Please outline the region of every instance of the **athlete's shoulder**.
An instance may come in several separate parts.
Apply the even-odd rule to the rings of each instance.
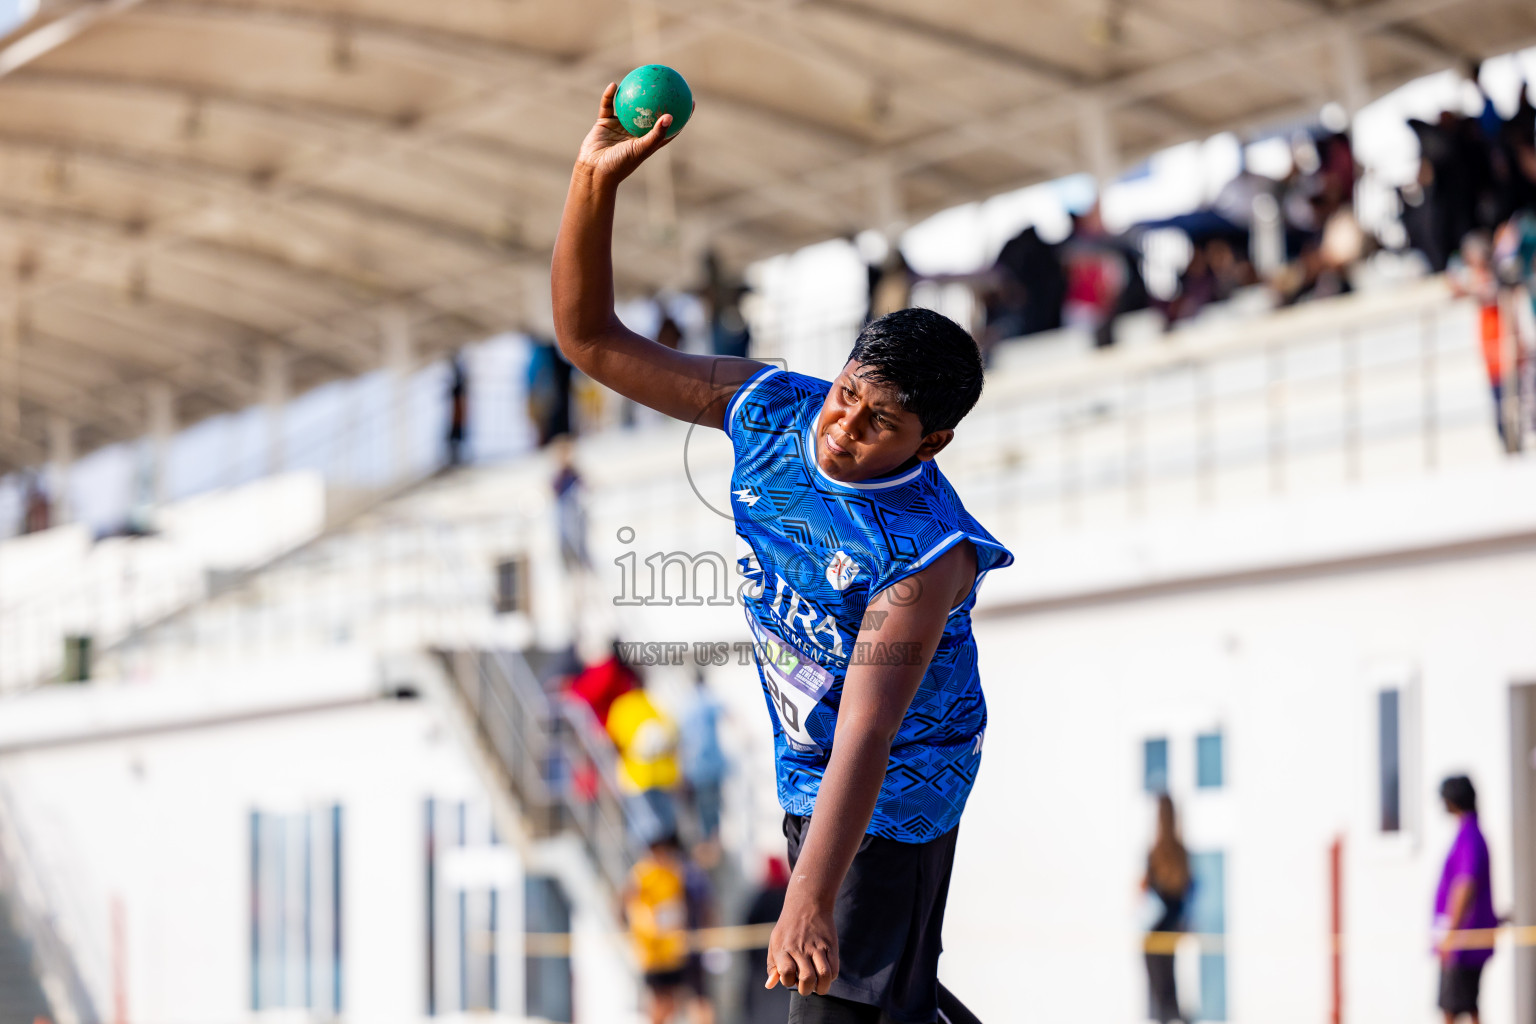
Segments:
[[[832,386],[828,381],[768,365],[752,376],[738,388],[726,409],[725,424],[727,431],[733,435],[739,431],[779,431],[792,424],[795,415],[811,400],[820,401]]]
[[[920,477],[912,486],[892,489],[878,497],[876,507],[880,538],[886,554],[876,589],[881,589],[923,570],[960,543],[969,541],[976,550],[978,576],[1011,563],[1012,554],[967,511],[954,489],[935,463],[929,463]]]
[[[1001,568],[1013,563],[1013,554],[971,514],[950,482],[935,466],[935,472],[928,478],[937,495],[935,503],[945,510],[939,520],[952,531],[961,531],[976,548],[979,569],[983,572],[993,568]]]

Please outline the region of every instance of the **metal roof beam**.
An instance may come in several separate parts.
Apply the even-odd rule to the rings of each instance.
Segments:
[[[50,232],[65,234],[77,242],[106,250],[112,260],[119,262],[127,272],[136,265],[132,245],[135,236],[131,226],[92,214],[33,209],[20,204],[0,202],[0,222],[26,227],[40,227]],[[330,330],[321,321],[312,319],[277,334],[240,321],[227,321],[245,332],[249,338],[279,339],[284,334],[304,330],[312,334],[319,333],[327,346],[316,353],[334,359],[342,355],[348,370],[355,371],[371,369],[375,360],[372,352],[343,335]],[[34,305],[51,298],[60,288],[70,285],[99,288],[77,276],[59,278],[46,287],[34,288],[28,285],[21,290]],[[207,312],[196,307],[180,306],[195,313]],[[160,302],[171,303],[170,297],[161,295]]]
[[[1375,34],[1417,55],[1430,66],[1435,68],[1475,62],[1475,55],[1446,45],[1415,26],[1403,24],[1385,24],[1376,29]],[[1359,31],[1344,17],[1350,9],[1339,6],[1334,0],[1300,0],[1304,5],[1325,18],[1332,20],[1346,31]]]
[[[1059,89],[1082,89],[1097,84],[1093,78],[1068,66],[969,33],[950,29],[926,19],[915,18],[883,6],[867,6],[847,0],[805,0],[809,6],[839,12],[849,17],[928,41],[938,43],[972,56],[1036,77]],[[1148,106],[1148,112],[1185,128],[1199,128],[1199,123],[1185,114],[1156,103],[1150,97],[1142,101]]]
[[[306,174],[329,174],[343,161],[365,157],[395,161],[434,145],[471,126],[480,118],[505,113],[508,104],[522,104],[544,90],[562,88],[591,88],[591,79],[629,61],[633,44],[626,42],[597,49],[576,60],[553,66],[536,75],[507,74],[507,63],[496,65],[499,76],[465,100],[427,112],[406,131],[397,126],[353,135],[339,145],[279,170],[262,197],[268,204],[285,200],[308,188],[304,180]],[[178,243],[200,223],[210,210],[226,200],[222,199],[191,210],[159,226],[154,236],[146,236],[138,245],[140,258]],[[708,32],[692,24],[660,32],[655,43],[664,48],[700,39]],[[222,4],[202,3],[202,11],[239,20],[251,14],[246,8]],[[235,207],[256,201],[250,195]],[[500,264],[516,263],[502,258]]]
[[[147,179],[146,184],[162,192],[170,185],[223,197],[263,203],[265,191],[246,174],[214,164],[65,137],[30,135],[0,131],[0,147],[96,164]],[[340,213],[362,224],[383,226],[471,252],[477,256],[499,258],[520,247],[511,242],[497,242],[490,233],[474,231],[457,224],[383,203],[326,189],[308,189],[300,196],[290,197],[288,214],[302,213],[305,204]],[[152,221],[136,233],[142,236],[154,235],[159,228]]]
[[[861,172],[856,165],[889,158],[899,170],[908,170],[961,157],[986,145],[975,130],[981,124],[993,140],[1024,136],[1048,127],[1058,127],[1075,121],[1084,99],[1095,99],[1110,109],[1127,106],[1160,93],[1188,88],[1222,75],[1237,72],[1248,73],[1300,50],[1326,45],[1341,20],[1363,35],[1455,5],[1461,0],[1374,0],[1336,18],[1318,16],[1296,25],[1223,44],[1080,89],[1066,89],[1014,113],[1000,116],[984,112],[941,131],[878,151],[858,161],[819,167],[795,178],[800,184],[813,189],[836,189],[839,183]],[[711,216],[717,224],[731,223],[750,215],[761,200],[758,190],[749,190],[713,208]],[[1201,130],[1215,132],[1220,126],[1208,125]]]
[[[318,145],[332,147],[349,139],[363,140],[382,131],[407,135],[412,129],[397,119],[372,114],[354,107],[305,98],[277,98],[264,94],[168,79],[152,79],[103,73],[29,68],[14,78],[19,85],[93,94],[146,94],[156,101],[184,109],[189,122],[204,121],[221,107],[249,116],[268,118],[283,132],[299,134]],[[443,139],[438,147],[416,151],[413,155],[424,166],[410,168],[453,178],[468,186],[484,189],[505,189],[505,180],[466,169],[446,158],[457,148],[516,164],[517,173],[559,178],[563,186],[569,167],[541,151],[480,135]]]
[[[106,354],[120,349],[147,371],[188,383],[195,389],[220,397],[234,409],[254,402],[258,397],[255,379],[224,365],[207,350],[208,335],[188,335],[169,326],[173,319],[163,303],[145,303],[148,322],[128,312],[135,309],[124,300],[103,289],[96,289],[88,299],[77,298],[64,293],[55,293],[48,302],[72,316],[92,320],[113,330],[114,336],[108,339],[97,332],[88,332],[90,341],[71,332],[67,337],[52,330],[51,335],[61,339],[68,337]],[[238,343],[241,347],[255,344],[255,340],[247,338]],[[227,338],[220,346],[230,345]]]
[[[48,453],[45,445],[34,440],[21,433],[0,427],[0,458],[16,469],[26,469],[46,463]]]
[[[40,25],[13,41],[0,52],[0,77],[10,74],[64,45],[102,21],[124,13],[140,4],[143,0],[100,0],[90,3],[80,3],[72,10],[58,18]]]
[[[297,6],[261,6],[216,0],[156,0],[146,11],[145,18],[159,15],[230,23],[241,29],[260,24],[301,30],[340,40],[342,47],[358,40],[391,44],[421,63],[433,65],[461,77],[467,71],[478,70],[496,76],[506,76],[509,67],[518,66],[531,71],[568,66],[572,59],[505,40],[491,42],[480,36],[349,10],[318,10]]]
[[[120,389],[120,383],[87,385],[67,382],[70,375],[69,360],[47,351],[42,345],[24,346],[22,357],[23,365],[40,372],[27,374],[26,396],[29,401],[67,417],[76,424],[88,424],[103,429],[102,424],[114,424],[119,430],[104,430],[108,433],[129,433],[142,427],[142,414],[133,403],[124,403],[114,392]],[[47,335],[49,342],[57,340]]]

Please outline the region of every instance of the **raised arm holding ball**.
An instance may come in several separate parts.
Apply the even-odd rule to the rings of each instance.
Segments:
[[[616,86],[609,84],[578,156],[552,261],[552,292],[557,339],[564,353],[583,373],[627,397],[678,419],[726,429],[735,451],[732,487],[743,601],[774,732],[778,790],[793,873],[765,966],[766,984],[793,987],[790,1020],[799,1024],[865,1024],[976,1019],[936,981],[941,928],[960,816],[979,765],[986,719],[969,616],[982,576],[1013,557],[969,515],[933,461],[982,391],[982,366],[976,344],[958,325],[927,309],[900,310],[865,326],[837,380],[828,382],[746,359],[688,355],[650,341],[625,328],[615,315],[611,248],[618,185],[668,141],[678,116],[623,94],[639,136],[631,135],[615,111]]]

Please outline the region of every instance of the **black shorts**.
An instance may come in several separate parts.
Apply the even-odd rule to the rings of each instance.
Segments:
[[[1477,1014],[1480,988],[1480,979],[1484,964],[1470,965],[1442,964],[1438,1005],[1443,1012],[1453,1015]]]
[[[643,978],[645,985],[653,991],[668,991],[680,988],[686,983],[686,967],[665,971],[645,972]]]
[[[691,953],[682,970],[682,984],[697,996],[705,998],[709,996],[705,972],[701,954]]]
[[[914,845],[865,834],[835,899],[834,915],[839,945],[840,970],[828,993],[835,998],[879,1007],[885,1017],[903,1024],[928,1024],[937,1018],[937,970],[944,914],[958,828],[928,842]],[[810,818],[786,814],[783,825],[791,868],[796,864]]]

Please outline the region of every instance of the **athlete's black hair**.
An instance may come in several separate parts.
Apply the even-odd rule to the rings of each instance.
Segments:
[[[919,416],[925,434],[955,427],[977,402],[983,387],[983,368],[977,344],[963,328],[945,316],[928,309],[915,307],[892,312],[867,324],[859,334],[848,358],[864,365],[863,380],[891,389],[904,409]]]
[[[1440,796],[1454,811],[1476,813],[1476,795],[1474,786],[1467,776],[1453,776],[1445,779],[1440,786]]]

